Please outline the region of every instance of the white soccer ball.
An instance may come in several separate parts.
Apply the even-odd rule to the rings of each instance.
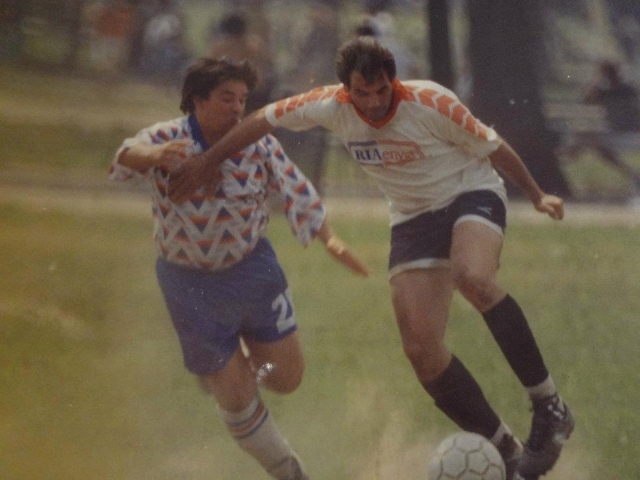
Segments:
[[[438,445],[431,458],[428,466],[429,480],[505,480],[506,476],[504,463],[496,447],[481,435],[468,432],[457,432],[447,437]]]

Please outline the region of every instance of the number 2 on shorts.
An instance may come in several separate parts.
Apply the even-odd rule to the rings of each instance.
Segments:
[[[294,325],[295,321],[293,313],[292,297],[289,287],[284,292],[277,296],[273,301],[271,305],[273,311],[278,313],[278,318],[276,321],[276,326],[279,332],[283,332],[289,329]]]

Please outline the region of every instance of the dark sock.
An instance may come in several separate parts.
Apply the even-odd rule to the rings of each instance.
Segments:
[[[435,380],[423,385],[425,389],[433,398],[437,407],[463,430],[477,433],[489,439],[494,435],[501,423],[500,419],[488,403],[480,387],[473,377],[457,357],[453,356],[451,363]]]
[[[508,295],[490,310],[483,314],[484,320],[505,357],[522,384],[526,387],[531,387],[540,384],[548,377],[549,373],[545,365],[537,344],[522,310],[513,298]]]

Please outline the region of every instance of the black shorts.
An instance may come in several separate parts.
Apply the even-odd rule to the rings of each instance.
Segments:
[[[462,221],[472,220],[484,223],[502,236],[506,227],[506,208],[504,202],[496,193],[486,190],[480,190],[465,193],[459,196],[453,203],[442,209],[423,213],[407,221],[393,226],[391,232],[391,248],[389,260],[389,275],[392,276],[402,271],[415,268],[447,267],[449,260],[453,228]]]

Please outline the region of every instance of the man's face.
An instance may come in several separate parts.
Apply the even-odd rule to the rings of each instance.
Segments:
[[[226,133],[241,120],[244,113],[248,93],[248,89],[245,82],[237,80],[227,80],[211,91],[209,97],[205,99],[197,97],[194,100],[195,107],[194,114],[202,130],[204,135],[223,135]]]
[[[393,98],[393,86],[385,71],[377,76],[372,83],[367,83],[362,75],[357,72],[352,72],[350,79],[350,86],[345,88],[350,95],[352,103],[369,119],[375,121],[382,120],[388,112],[391,106]]]

